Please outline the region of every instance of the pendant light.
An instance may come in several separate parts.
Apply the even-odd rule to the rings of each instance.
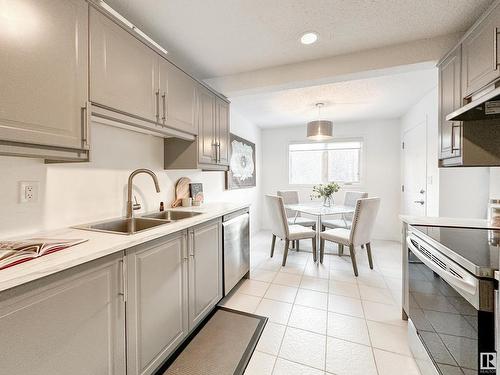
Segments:
[[[316,107],[318,110],[318,120],[309,122],[307,125],[307,138],[313,140],[319,141],[323,140],[327,140],[333,138],[333,122],[326,120],[321,120],[321,109],[324,105],[324,103],[316,103]]]

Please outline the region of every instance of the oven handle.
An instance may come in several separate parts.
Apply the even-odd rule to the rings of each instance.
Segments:
[[[449,283],[453,287],[458,291],[469,295],[475,299],[473,305],[479,310],[478,291],[479,285],[476,279],[471,276],[464,280],[457,277],[448,271],[441,268],[437,266],[431,261],[424,256],[414,245],[410,239],[418,240],[414,236],[410,235],[407,238],[407,246],[411,249],[413,254],[419,258],[425,265],[431,269]],[[436,252],[428,247],[425,249],[431,253],[431,254],[436,255]]]

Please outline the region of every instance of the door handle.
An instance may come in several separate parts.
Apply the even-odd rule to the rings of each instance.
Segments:
[[[425,203],[425,201],[423,200],[417,200],[415,201],[414,202],[414,203],[418,203],[422,205],[426,204]]]

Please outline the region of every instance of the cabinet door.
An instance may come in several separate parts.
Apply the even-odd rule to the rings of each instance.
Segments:
[[[200,164],[216,164],[216,149],[215,144],[216,140],[215,123],[216,112],[215,101],[215,95],[203,87],[199,86],[197,88],[197,111],[198,133],[198,156]]]
[[[119,111],[140,117],[144,119],[157,122],[159,118],[158,63],[159,58],[157,54],[103,14],[91,7],[90,12],[90,95],[91,101]]]
[[[99,261],[73,269],[33,282],[0,294],[0,353],[1,373],[14,375],[28,374],[51,375],[125,374],[125,304],[120,293],[123,286],[121,253],[119,259],[115,256],[111,256],[112,260]]]
[[[163,124],[175,129],[193,134],[198,134],[198,129],[195,123],[195,106],[196,82],[184,72],[163,58],[160,58],[160,89],[161,101],[160,112]]]
[[[87,30],[88,6],[86,2],[78,0],[15,0],[1,3],[0,7],[2,30],[0,34],[1,47],[0,58],[0,140],[72,148],[89,148],[82,140],[84,121],[82,112],[87,100],[87,47],[88,43]]]
[[[218,156],[218,163],[224,165],[229,165],[229,146],[230,141],[229,137],[230,129],[230,119],[229,104],[221,99],[217,98],[217,126],[216,128],[218,136],[217,138],[219,155]]]
[[[188,299],[186,232],[181,232],[128,250],[126,258],[127,272],[127,374],[151,374],[188,334]]]
[[[497,5],[495,9],[490,13],[484,21],[476,27],[466,39],[462,43],[463,85],[464,96],[469,96],[500,77],[499,61],[498,54],[498,28],[500,28],[500,5]]]
[[[439,124],[440,128],[439,147],[440,159],[443,159],[460,156],[461,152],[461,123],[456,121],[447,121],[446,116],[461,106],[461,84],[460,76],[461,66],[460,45],[443,61],[439,67]]]
[[[194,328],[211,310],[219,301],[222,297],[222,255],[221,232],[221,225],[220,220],[201,225],[190,230],[189,259],[189,323],[190,329]]]

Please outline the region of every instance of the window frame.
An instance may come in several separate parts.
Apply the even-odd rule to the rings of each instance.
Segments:
[[[320,183],[304,184],[296,184],[291,182],[290,175],[290,146],[296,144],[322,144],[334,143],[355,142],[359,142],[361,145],[360,151],[359,166],[359,181],[351,183],[341,183],[342,188],[347,190],[352,189],[359,189],[365,185],[365,176],[366,154],[366,143],[363,137],[347,137],[345,138],[336,138],[332,140],[324,141],[313,141],[309,140],[297,141],[292,141],[288,142],[286,151],[287,159],[287,171],[288,185],[295,187],[311,188],[315,185],[317,185]]]

